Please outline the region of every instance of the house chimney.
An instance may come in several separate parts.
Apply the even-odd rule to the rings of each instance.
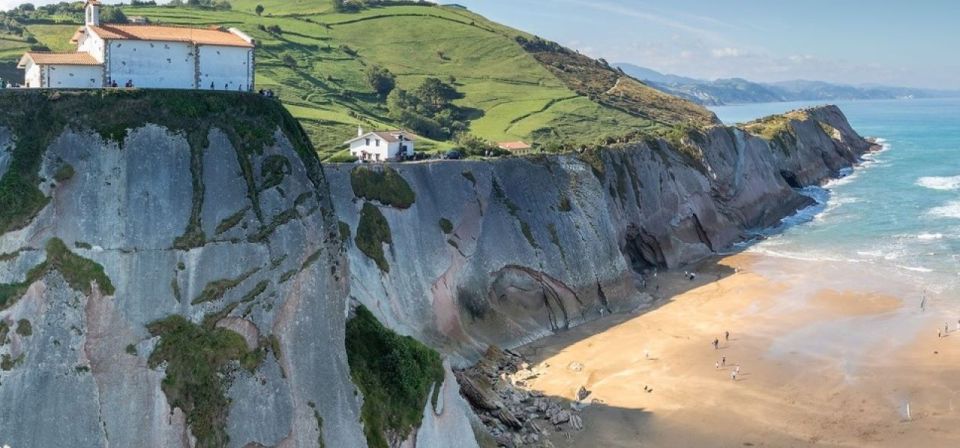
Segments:
[[[85,7],[85,24],[88,26],[100,26],[100,4],[99,0],[87,0]]]
[[[361,137],[364,135],[364,131],[362,127],[358,125],[357,132],[357,137]]]

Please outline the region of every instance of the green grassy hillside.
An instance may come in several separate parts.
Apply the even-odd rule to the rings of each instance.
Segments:
[[[397,87],[411,92],[428,76],[450,82],[462,95],[453,105],[469,112],[468,132],[489,141],[524,140],[555,150],[596,144],[634,134],[663,134],[679,124],[707,125],[716,122],[712,114],[697,105],[662,94],[600,63],[555,45],[529,45],[544,42],[462,9],[424,5],[401,5],[371,8],[351,13],[337,13],[329,0],[234,0],[230,11],[185,8],[124,6],[126,16],[145,16],[155,23],[201,26],[220,25],[239,27],[257,39],[257,86],[275,90],[294,116],[301,121],[323,158],[337,153],[343,141],[354,135],[358,124],[368,128],[395,128],[399,124],[391,119],[384,97],[378,96],[366,81],[365,72],[372,65],[385,67],[396,76]],[[75,25],[27,25],[28,34],[50,49],[69,49],[68,39]],[[28,46],[23,36],[0,35],[0,65],[10,66]],[[457,145],[453,142],[424,139],[418,149],[444,150]],[[257,3],[265,7],[262,17],[253,13]]]

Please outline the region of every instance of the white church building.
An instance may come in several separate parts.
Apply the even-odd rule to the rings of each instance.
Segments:
[[[414,147],[415,136],[402,130],[365,132],[362,127],[358,127],[357,137],[347,141],[351,155],[364,162],[379,162],[400,159],[404,157],[411,157],[415,154]]]
[[[171,26],[112,24],[102,24],[100,20],[100,0],[87,0],[85,8],[85,26],[78,29],[71,42],[77,44],[77,51],[68,53],[28,52],[20,60],[18,68],[25,70],[25,86],[29,88],[100,88],[113,86],[120,87],[227,90],[232,91],[252,91],[254,87],[254,39],[234,28],[194,28]]]

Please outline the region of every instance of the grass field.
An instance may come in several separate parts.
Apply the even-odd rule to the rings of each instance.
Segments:
[[[533,143],[593,144],[608,136],[624,135],[638,130],[661,131],[665,123],[598,103],[575,91],[516,42],[516,36],[533,37],[459,8],[406,5],[373,8],[350,14],[334,12],[330,0],[234,0],[230,11],[160,7],[123,6],[126,16],[145,16],[155,23],[199,26],[222,25],[238,27],[257,39],[257,83],[260,88],[273,89],[301,122],[323,158],[343,150],[342,142],[354,135],[358,124],[368,128],[394,128],[384,102],[366,83],[364,72],[369,65],[382,65],[396,75],[398,87],[413,90],[426,76],[450,80],[463,95],[455,104],[479,111],[469,124],[469,132],[490,141],[523,140]],[[29,25],[28,32],[41,43],[58,52],[72,49],[69,39],[77,25]],[[25,42],[0,40],[0,63],[9,67],[28,46]],[[418,150],[443,151],[455,146],[452,142],[423,140],[418,143]],[[274,35],[262,29],[278,25],[283,32]],[[257,3],[266,7],[262,17],[253,13]]]

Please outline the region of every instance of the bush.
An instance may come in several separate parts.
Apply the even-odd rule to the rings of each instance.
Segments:
[[[386,166],[381,170],[376,170],[365,167],[357,167],[351,173],[351,183],[354,193],[357,197],[379,202],[384,205],[390,206],[400,209],[408,209],[415,201],[415,194],[409,185],[397,171]]]
[[[439,221],[439,226],[445,235],[446,234],[451,234],[453,231],[453,225],[451,221],[446,218],[441,218]]]
[[[355,242],[358,249],[377,264],[381,271],[388,273],[390,269],[383,250],[383,244],[392,244],[392,237],[388,222],[377,207],[369,202],[365,202],[361,211],[361,215],[356,233]]]
[[[439,388],[445,378],[440,354],[408,336],[400,336],[381,325],[369,310],[361,305],[356,310],[356,316],[346,323],[346,351],[353,381],[363,394],[364,399],[361,416],[368,445],[372,448],[387,448],[388,433],[400,440],[406,439],[412,430],[420,425],[431,386]]]
[[[17,323],[16,332],[18,335],[26,337],[33,335],[32,329],[32,325],[30,321],[26,319],[20,319]]]
[[[242,336],[230,330],[196,325],[179,315],[175,315],[149,324],[147,328],[152,336],[159,336],[160,340],[148,360],[148,365],[153,369],[166,362],[165,374],[161,386],[171,406],[180,408],[186,415],[192,433],[197,439],[196,447],[203,448],[226,446],[229,439],[224,429],[229,403],[221,375],[230,360],[242,360],[251,355]]]
[[[344,151],[333,155],[324,160],[325,163],[355,163],[359,159],[348,151]]]

